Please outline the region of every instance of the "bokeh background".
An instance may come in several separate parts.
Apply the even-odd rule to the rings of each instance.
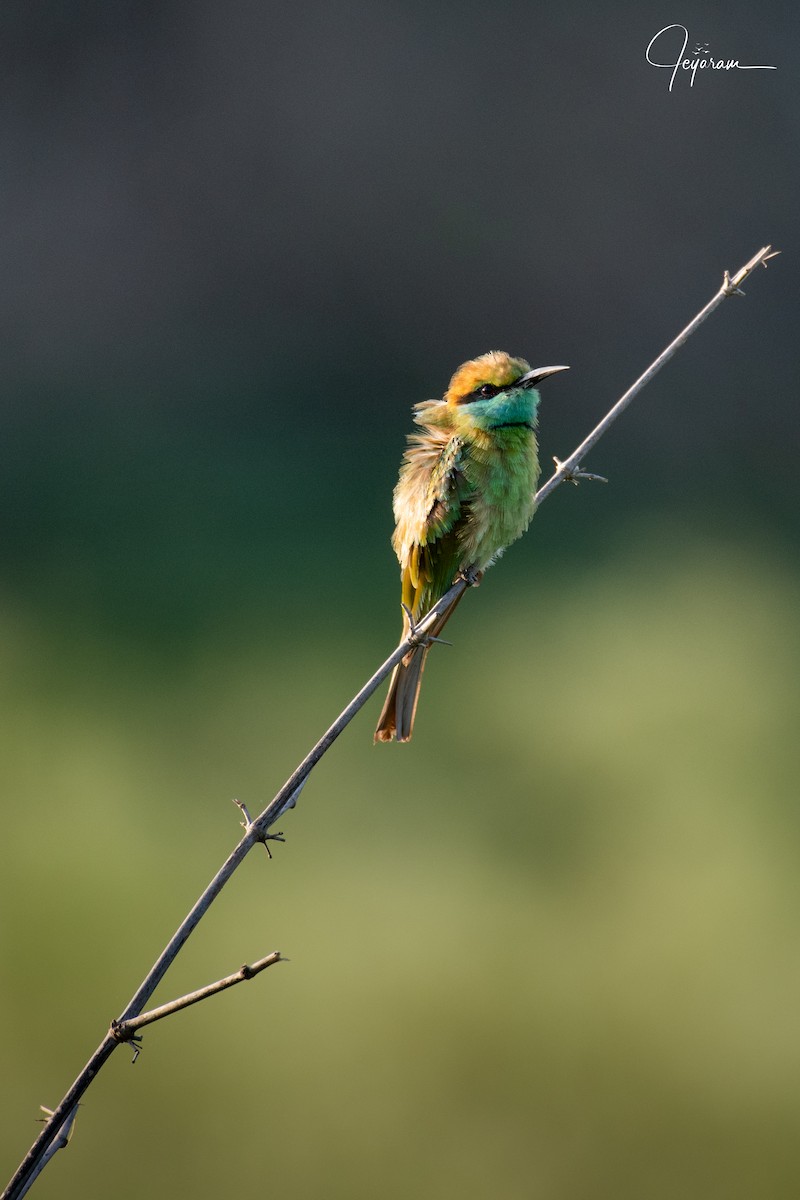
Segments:
[[[389,501],[414,402],[442,392],[456,364],[492,347],[573,369],[543,388],[542,456],[565,455],[732,271],[767,241],[785,251],[697,334],[586,462],[611,483],[560,489],[453,622],[454,648],[433,653],[412,745],[373,748],[374,700],[315,772],[273,858],[251,855],[156,996],[165,1001],[277,948],[292,962],[148,1032],[136,1067],[121,1050],[87,1095],[72,1144],[37,1183],[38,1195],[369,1197],[791,1197],[800,1180],[800,921],[798,787],[797,173],[799,8],[786,4],[466,4],[387,0],[299,4],[9,1],[0,8],[0,336],[3,398],[0,419],[1,872],[0,1139],[8,1175],[35,1136],[38,1104],[55,1104],[239,834],[233,795],[259,810],[397,639],[400,618]],[[650,37],[676,20],[717,56],[779,68],[676,79],[644,61]]]

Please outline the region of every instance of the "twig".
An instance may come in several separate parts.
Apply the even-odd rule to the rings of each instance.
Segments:
[[[245,964],[236,972],[204,987],[128,1020],[111,1021],[110,1034],[118,1041],[138,1041],[138,1031],[148,1025],[242,982],[250,980],[267,968],[281,961],[288,961],[278,952],[274,952],[251,965]]]
[[[191,933],[247,854],[259,842],[266,844],[269,828],[296,800],[312,769],[410,648],[421,643],[437,619],[470,584],[461,577],[382,664],[316,744],[261,814],[251,822],[243,804],[245,835],[201,895],[155,963],[122,1014],[109,1031],[49,1119],[4,1192],[1,1200],[19,1200],[42,1167],[42,1160],[61,1132],[71,1126],[78,1101],[120,1041],[117,1030],[131,1028],[136,1018],[143,1025],[142,1010]],[[765,246],[731,277],[726,270],[720,290],[620,399],[597,426],[536,493],[536,504],[540,504],[563,482],[596,477],[582,471],[580,462],[639,392],[727,296],[742,295],[740,285],[759,263],[765,265],[777,253]],[[152,1021],[167,1013],[158,1008],[147,1015]],[[205,997],[196,992],[190,1004]]]
[[[719,291],[653,362],[626,392],[570,456],[563,463],[556,459],[556,471],[539,490],[536,497],[537,505],[545,499],[563,482],[576,482],[580,479],[598,478],[582,472],[580,464],[585,456],[628,406],[634,398],[717,307],[728,297],[733,295],[744,296],[740,285],[760,263],[766,267],[767,262],[779,254],[768,245],[760,250],[731,278],[726,270]]]

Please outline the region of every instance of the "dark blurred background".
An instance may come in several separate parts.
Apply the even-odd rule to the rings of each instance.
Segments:
[[[278,947],[293,963],[149,1032],[135,1070],[120,1052],[87,1096],[72,1144],[36,1185],[42,1196],[218,1194],[347,1197],[734,1197],[798,1195],[800,1088],[797,754],[797,333],[798,7],[788,4],[589,5],[366,3],[46,2],[0,8],[0,335],[3,399],[0,415],[0,700],[5,833],[2,854],[2,1147],[9,1174],[35,1134],[37,1105],[55,1103],[238,835],[233,794],[259,810],[398,637],[398,568],[390,550],[391,494],[413,402],[441,394],[458,363],[492,347],[573,370],[542,388],[542,460],[566,454],[734,269],[768,241],[785,252],[701,329],[587,460],[610,484],[561,489],[453,622],[454,649],[434,653],[412,745],[373,749],[374,702],[315,773],[272,861],[253,855],[190,944],[158,999],[196,987]],[[674,21],[715,56],[779,69],[677,75],[647,65],[647,42]],[[681,48],[674,29],[658,50]]]

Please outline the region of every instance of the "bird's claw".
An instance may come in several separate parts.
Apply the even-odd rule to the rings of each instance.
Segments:
[[[462,569],[459,573],[459,577],[469,586],[479,586],[482,580],[484,572],[477,569],[473,564]]]
[[[593,481],[607,483],[607,478],[600,475],[584,471],[578,464],[573,468],[564,468],[564,464],[555,456],[552,457],[555,464],[557,472],[563,472],[563,481],[578,486],[580,481]]]

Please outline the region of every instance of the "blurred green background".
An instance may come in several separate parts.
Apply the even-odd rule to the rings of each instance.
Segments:
[[[454,648],[433,652],[412,745],[373,748],[376,699],[318,767],[272,858],[251,855],[155,997],[165,1001],[277,948],[292,962],[149,1031],[135,1068],[121,1050],[88,1093],[72,1143],[35,1186],[41,1196],[483,1197],[796,1197],[800,1175],[798,684],[797,323],[798,8],[690,3],[678,16],[657,5],[388,3],[274,5],[49,1],[0,9],[3,401],[0,413],[0,679],[4,834],[0,851],[2,1147],[8,1175],[35,1136],[38,1104],[55,1104],[239,834],[233,795],[259,810],[394,643],[399,631],[397,566],[389,547],[392,490],[413,402],[441,393],[460,361],[494,347],[573,370],[543,389],[541,451],[562,458],[733,270],[767,241],[786,252],[706,324],[589,459],[611,484],[561,489],[453,621]],[[692,88],[645,63],[649,38],[675,19],[719,55],[779,70],[703,74]]]

